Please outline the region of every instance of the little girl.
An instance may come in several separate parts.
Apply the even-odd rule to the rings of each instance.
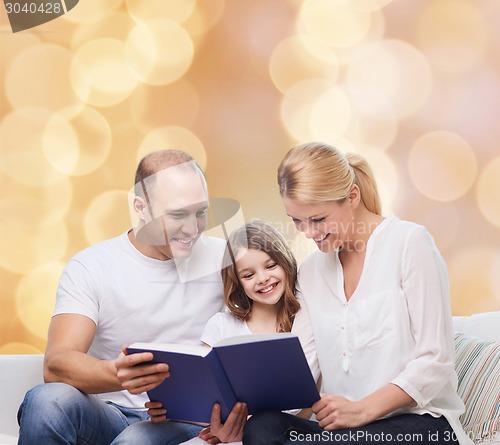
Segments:
[[[202,342],[210,346],[226,338],[243,335],[262,333],[291,332],[294,318],[300,307],[299,303],[295,295],[297,264],[292,252],[281,234],[270,224],[258,221],[254,221],[234,231],[229,237],[224,264],[230,264],[222,270],[222,278],[224,289],[224,297],[228,312],[217,313],[208,321],[201,338]]]
[[[222,278],[225,303],[228,311],[215,314],[207,323],[200,340],[205,344],[211,346],[224,339],[237,336],[267,333],[296,332],[300,339],[303,333],[294,323],[295,316],[301,307],[296,295],[297,262],[285,239],[271,224],[259,221],[253,221],[237,229],[230,234],[223,264],[230,264],[222,269]],[[161,402],[147,402],[148,412],[153,422],[159,422],[166,419],[166,411],[161,407]],[[314,344],[302,344],[315,379],[318,380],[319,371],[315,359]],[[210,434],[209,427],[200,432],[199,437],[211,443],[217,443],[216,438]],[[305,410],[299,415],[309,417],[312,412]]]

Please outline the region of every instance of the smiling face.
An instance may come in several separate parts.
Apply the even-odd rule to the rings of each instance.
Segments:
[[[339,249],[350,241],[353,231],[353,214],[352,203],[349,197],[344,200],[337,202],[330,202],[314,204],[308,204],[300,203],[286,197],[281,197],[286,211],[299,231],[304,233],[307,238],[313,239],[320,250],[325,253],[328,253]]]
[[[250,249],[239,252],[236,262],[236,268],[239,280],[246,295],[256,304],[274,305],[279,302],[285,291],[286,283],[286,274],[283,268],[266,253],[261,250]]]
[[[189,257],[193,246],[205,228],[207,217],[208,197],[204,181],[200,174],[193,170],[179,169],[172,167],[159,172],[147,182],[147,198],[136,197],[136,206],[141,222],[137,228],[136,237],[138,241],[151,247],[152,256],[159,259],[183,259]]]

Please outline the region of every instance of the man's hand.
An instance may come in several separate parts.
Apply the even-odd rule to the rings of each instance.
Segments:
[[[226,443],[231,442],[238,442],[242,440],[243,430],[248,414],[248,410],[246,404],[238,402],[233,408],[226,421],[223,425],[221,422],[220,413],[220,404],[215,404],[212,411],[210,427],[204,429],[199,433],[199,437],[212,445],[216,444],[220,442]]]
[[[163,407],[161,402],[158,402],[148,401],[145,403],[145,407],[148,408],[148,414],[150,417],[151,422],[156,423],[162,422],[167,420],[166,415],[166,409],[164,408]]]
[[[127,355],[125,347],[115,362],[115,366],[117,370],[117,379],[121,382],[122,388],[127,390],[132,394],[139,394],[150,390],[158,386],[166,378],[170,376],[168,365],[163,363],[151,364],[146,364],[153,359],[153,354],[149,352],[139,353]]]

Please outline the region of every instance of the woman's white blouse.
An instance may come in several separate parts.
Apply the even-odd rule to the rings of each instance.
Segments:
[[[403,411],[421,414],[444,415],[460,438],[461,445],[473,443],[463,433],[458,418],[465,408],[456,391],[457,379],[454,368],[454,345],[446,265],[428,231],[422,226],[388,216],[377,226],[368,241],[363,269],[357,288],[348,301],[345,297],[343,271],[337,252],[326,254],[318,251],[304,261],[299,271],[299,285],[307,310],[297,314],[302,318],[309,315],[322,377],[322,392],[341,395],[351,400],[358,400],[391,382],[400,387],[415,400],[417,406]],[[307,320],[301,319],[300,325],[307,326]]]

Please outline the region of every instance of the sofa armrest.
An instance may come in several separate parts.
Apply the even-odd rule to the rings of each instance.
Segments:
[[[0,434],[2,443],[14,443],[18,442],[8,442],[8,437],[17,438],[18,433],[17,412],[26,392],[31,388],[36,385],[43,382],[43,354],[21,354],[19,355],[0,355],[0,392],[2,399],[0,406]]]

